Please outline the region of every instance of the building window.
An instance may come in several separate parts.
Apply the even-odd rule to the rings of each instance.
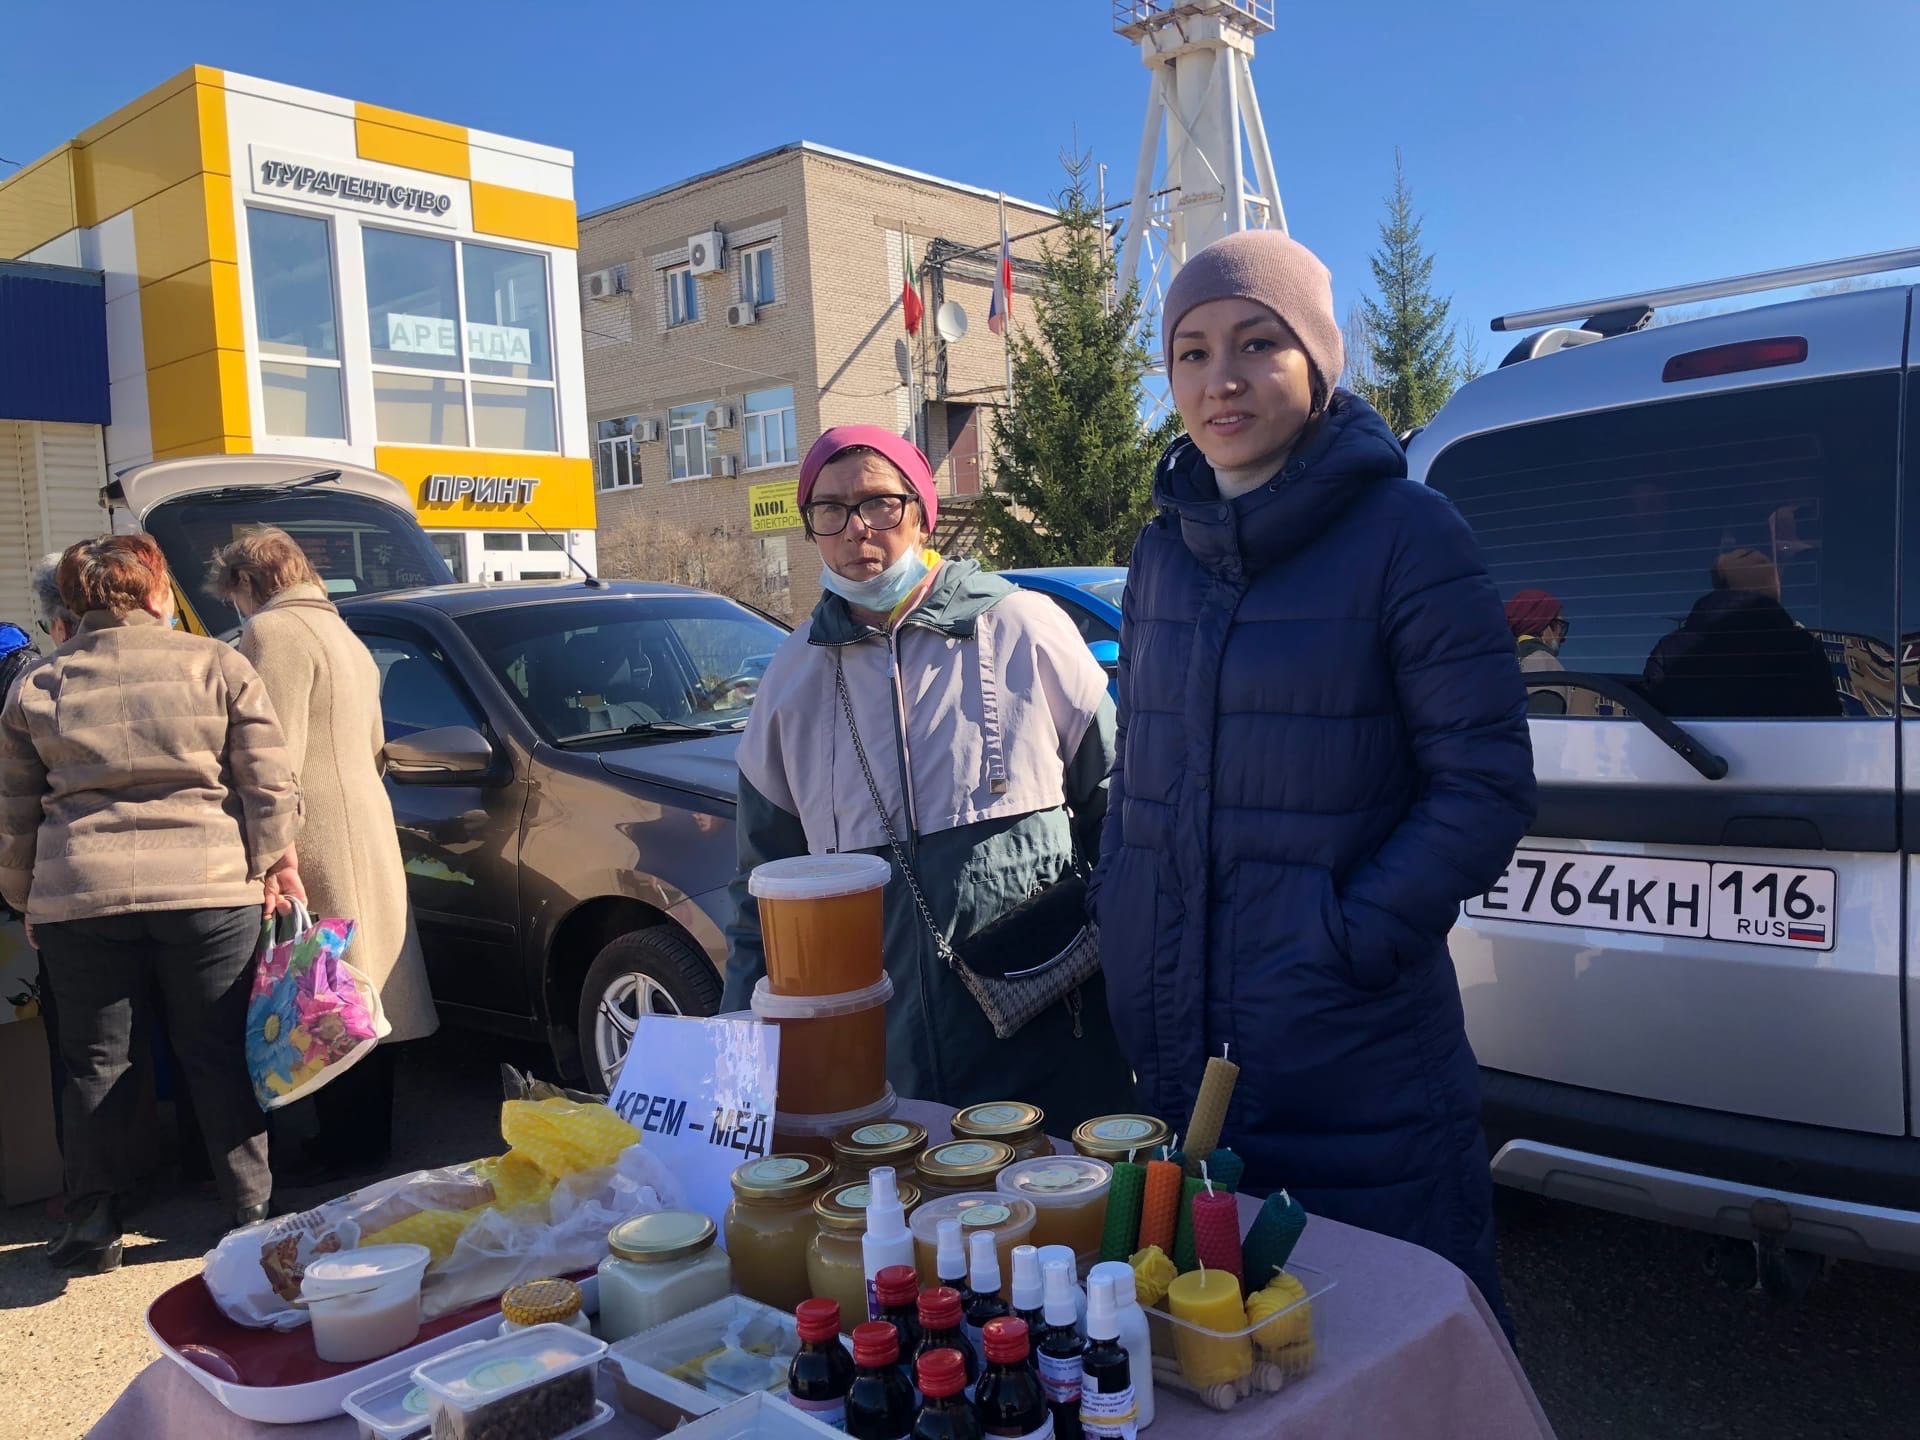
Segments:
[[[713,448],[713,438],[705,428],[706,405],[702,403],[673,407],[668,413],[668,430],[670,479],[675,481],[704,477],[708,474],[709,458]]]
[[[483,550],[490,552],[517,552],[523,550],[525,537],[519,532],[488,532],[483,537]]]
[[[528,552],[565,553],[564,539],[560,535],[544,532],[536,532],[526,536]]]
[[[699,316],[697,280],[689,266],[681,266],[665,271],[669,326],[678,326],[695,322]]]
[[[790,560],[786,535],[770,537],[763,537],[760,541],[762,556],[762,577],[766,591],[771,595],[780,595],[790,589]]]
[[[777,299],[774,268],[774,251],[772,245],[762,245],[743,251],[740,256],[741,274],[741,293],[743,300],[756,306],[772,305]]]
[[[557,450],[557,422],[546,258],[522,252],[366,227],[363,232],[377,439],[388,442],[546,452]]]
[[[438,532],[430,534],[430,539],[435,548],[446,561],[456,581],[464,582],[467,578],[465,536],[458,532],[450,533]]]
[[[596,428],[596,478],[598,488],[603,491],[637,486],[642,483],[639,462],[634,450],[633,434],[638,420],[638,416],[627,416],[598,422]]]
[[[745,467],[750,470],[796,463],[799,459],[793,389],[789,386],[746,393],[742,424]]]
[[[247,218],[264,423],[267,434],[291,437],[345,439],[342,381],[329,225],[324,219],[249,208]]]

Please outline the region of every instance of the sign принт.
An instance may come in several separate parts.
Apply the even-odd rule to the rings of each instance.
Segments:
[[[364,213],[405,219],[452,228],[461,222],[456,192],[431,184],[421,184],[406,172],[361,161],[345,167],[336,161],[250,145],[251,189],[257,195],[300,199]]]
[[[804,522],[797,501],[798,480],[787,480],[751,485],[748,492],[752,532],[756,534],[800,528]]]

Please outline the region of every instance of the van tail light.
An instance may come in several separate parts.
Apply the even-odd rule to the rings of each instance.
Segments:
[[[1798,364],[1807,360],[1808,346],[1805,337],[1774,337],[1723,345],[1682,353],[1669,358],[1664,366],[1662,378],[1664,383],[1680,382],[1767,368]]]

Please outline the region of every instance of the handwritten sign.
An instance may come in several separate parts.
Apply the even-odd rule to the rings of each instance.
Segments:
[[[646,1014],[641,1017],[619,1079],[608,1099],[609,1106],[643,1133],[643,1142],[673,1170],[685,1188],[689,1205],[719,1221],[732,1197],[730,1178],[737,1166],[769,1154],[773,1143],[779,1028],[750,1019],[694,1019]]]

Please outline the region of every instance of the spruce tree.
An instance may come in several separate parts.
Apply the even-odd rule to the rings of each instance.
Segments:
[[[1069,182],[1057,198],[1061,225],[1043,243],[1043,279],[1034,303],[1033,329],[1010,334],[1013,384],[1012,406],[1001,413],[993,432],[994,488],[981,499],[982,550],[990,563],[1000,567],[1125,564],[1151,510],[1152,475],[1163,449],[1180,430],[1177,415],[1152,428],[1143,421],[1141,381],[1151,360],[1137,336],[1141,305],[1137,283],[1115,294],[1115,259],[1102,217],[1087,193],[1088,160],[1076,156],[1065,161]]]
[[[1363,299],[1364,316],[1371,341],[1371,376],[1353,387],[1380,412],[1397,434],[1425,425],[1451,394],[1458,380],[1454,327],[1449,321],[1450,301],[1433,294],[1434,257],[1421,247],[1422,220],[1415,211],[1400,152],[1396,148],[1394,187],[1386,202],[1386,217],[1380,224],[1381,244],[1370,259],[1377,295]]]

